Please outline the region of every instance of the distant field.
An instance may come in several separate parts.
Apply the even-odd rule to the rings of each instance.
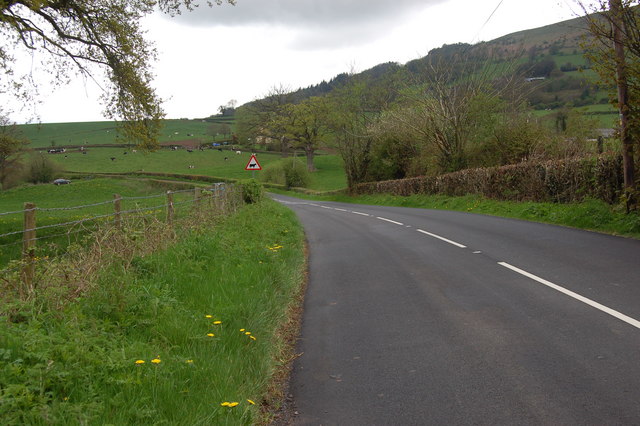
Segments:
[[[64,170],[76,172],[96,173],[107,173],[112,172],[121,173],[142,171],[202,175],[222,178],[241,179],[251,178],[253,173],[243,170],[250,158],[250,152],[244,150],[240,156],[227,148],[221,152],[215,149],[189,152],[183,149],[173,151],[166,149],[151,153],[132,153],[131,150],[119,148],[89,148],[84,155],[78,150],[68,151],[64,154],[45,154],[61,165]],[[315,163],[318,171],[312,174],[310,189],[322,191],[327,190],[336,190],[346,187],[346,180],[340,157],[333,155],[320,155],[315,158]],[[280,154],[259,153],[257,157],[263,168],[281,160]],[[255,177],[259,177],[261,172],[257,170]]]
[[[123,143],[116,141],[116,123],[108,120],[103,122],[61,123],[29,124],[19,126],[20,130],[31,142],[30,147],[35,148],[72,145],[82,145],[89,146],[99,144],[106,144]],[[214,137],[210,133],[211,126],[215,124],[225,124],[233,128],[228,119],[221,119],[214,122],[198,120],[163,120],[164,125],[159,139],[161,143],[188,140],[195,140],[199,142],[214,142]],[[225,140],[225,135],[218,135],[215,140]]]
[[[189,174],[242,179],[251,177],[251,172],[243,170],[250,158],[250,152],[244,152],[240,155],[236,155],[235,151],[225,150],[221,152],[217,150],[209,149],[202,151],[196,150],[192,152],[182,149],[175,151],[165,149],[150,153],[137,152],[133,153],[129,149],[115,148],[95,148],[86,150],[87,154],[83,154],[78,150],[68,151],[64,154],[45,154],[59,163],[65,170],[77,172],[97,172],[101,173],[116,172],[134,172],[139,171]],[[280,159],[278,154],[259,154],[258,158],[262,167]]]

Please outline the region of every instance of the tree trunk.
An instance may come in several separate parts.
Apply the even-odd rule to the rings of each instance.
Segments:
[[[637,208],[636,202],[634,167],[634,150],[633,141],[629,127],[629,98],[624,44],[623,21],[622,17],[623,7],[621,0],[609,0],[609,3],[612,20],[615,52],[616,58],[616,77],[618,89],[618,101],[620,113],[621,137],[623,146],[622,150],[624,177],[624,185],[627,211]]]
[[[307,170],[310,172],[314,172],[316,171],[314,163],[314,157],[315,153],[313,148],[311,147],[305,147],[305,150],[307,162]]]

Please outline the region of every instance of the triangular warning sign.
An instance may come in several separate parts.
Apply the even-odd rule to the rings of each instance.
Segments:
[[[250,171],[258,170],[262,170],[262,169],[254,153],[251,157],[245,168],[245,170]]]

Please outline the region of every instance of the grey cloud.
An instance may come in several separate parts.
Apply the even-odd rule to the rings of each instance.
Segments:
[[[292,43],[292,47],[303,48],[319,48],[334,47],[348,38],[351,45],[376,38],[392,23],[412,12],[447,1],[445,0],[237,0],[236,6],[226,5],[210,7],[202,6],[191,12],[186,12],[176,18],[181,24],[201,27],[226,26],[267,25],[290,28],[299,31],[300,36]]]

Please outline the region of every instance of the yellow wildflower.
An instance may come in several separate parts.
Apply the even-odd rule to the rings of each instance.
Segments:
[[[255,402],[249,399],[246,400],[252,405],[255,405]]]
[[[205,318],[209,319],[214,317],[211,315],[205,315]]]
[[[241,331],[239,332],[243,332],[246,330],[243,328],[239,330]]]
[[[136,359],[135,364],[143,364],[146,362],[143,360],[137,360]]]
[[[224,406],[228,406],[231,404],[228,402],[224,402],[220,404],[221,406],[226,407]]]
[[[246,333],[245,331],[245,335],[249,336],[250,334],[251,336],[251,332],[247,331]]]
[[[213,337],[216,336],[212,333],[208,333],[207,336],[209,337]]]
[[[228,404],[228,408],[229,407],[231,408],[236,406],[240,404],[237,402],[232,402]]]
[[[217,320],[219,321],[214,321],[213,323],[214,325],[218,325],[222,324],[222,321],[221,321]]]
[[[151,360],[152,363],[157,364],[161,363],[161,360],[158,358],[154,358],[156,359]]]
[[[187,360],[186,359],[186,363],[190,364],[193,363],[193,360],[191,359]]]
[[[255,341],[256,340],[258,340],[253,336],[249,336],[251,339]]]

